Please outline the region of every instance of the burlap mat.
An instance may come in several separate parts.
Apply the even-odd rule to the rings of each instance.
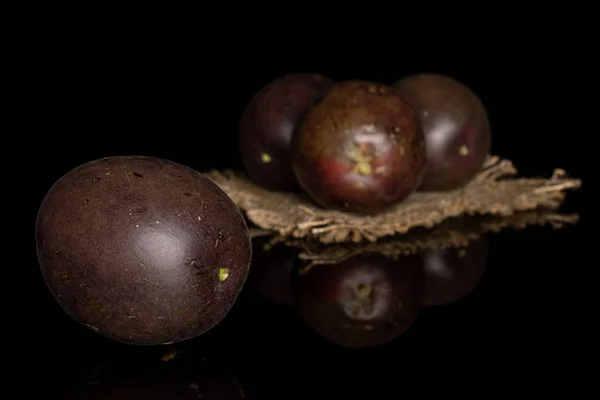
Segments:
[[[320,208],[305,196],[291,193],[272,192],[261,188],[249,181],[242,173],[231,171],[210,171],[205,174],[226,192],[244,213],[250,222],[259,227],[285,237],[316,239],[323,243],[340,243],[350,241],[356,243],[364,241],[375,242],[381,238],[405,233],[414,228],[421,227],[430,228],[450,217],[465,215],[486,215],[509,216],[517,212],[539,209],[553,210],[558,208],[564,200],[566,190],[580,188],[581,180],[567,178],[564,170],[556,169],[550,179],[516,178],[517,171],[511,161],[490,155],[480,173],[463,188],[448,192],[413,193],[403,202],[380,214],[373,216],[365,216]]]
[[[342,244],[324,244],[315,240],[286,238],[278,235],[272,231],[255,228],[251,228],[251,236],[255,237],[268,235],[272,236],[270,243],[274,245],[278,243],[299,248],[299,257],[303,262],[302,273],[316,265],[338,263],[356,255],[364,253],[378,253],[394,258],[404,254],[413,254],[427,248],[440,248],[463,247],[484,235],[507,229],[519,230],[534,226],[549,226],[555,229],[563,228],[566,224],[574,224],[580,219],[577,214],[562,214],[550,212],[534,212],[518,212],[510,216],[483,216],[451,218],[429,229],[419,228],[412,230],[406,234],[383,239],[375,243],[366,242],[361,244],[348,243]]]

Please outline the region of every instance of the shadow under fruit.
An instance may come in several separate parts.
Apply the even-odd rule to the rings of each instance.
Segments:
[[[338,84],[317,104],[308,112],[293,137],[291,147],[292,164],[299,184],[311,198],[324,207],[359,213],[376,213],[404,199],[418,187],[423,176],[425,165],[425,142],[419,121],[413,109],[390,87],[366,81],[346,81]]]
[[[39,264],[48,288],[65,311],[74,319],[100,334],[124,343],[148,345],[180,341],[197,336],[215,326],[228,312],[237,298],[249,272],[251,248],[247,226],[237,207],[219,187],[199,172],[176,163],[158,158],[135,156],[117,156],[91,161],[72,170],[58,180],[45,196],[38,213],[36,225],[36,241]]]
[[[293,287],[299,311],[309,325],[317,332],[331,342],[344,347],[359,348],[375,346],[391,341],[400,336],[411,326],[418,316],[421,306],[424,278],[419,258],[415,256],[404,256],[396,260],[377,254],[362,254],[333,265],[320,265],[311,269],[304,275],[300,275]]]

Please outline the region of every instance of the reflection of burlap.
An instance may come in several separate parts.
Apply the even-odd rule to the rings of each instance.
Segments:
[[[563,170],[557,169],[550,179],[513,178],[517,172],[510,161],[490,156],[479,174],[465,187],[454,191],[427,193],[417,192],[408,197],[405,201],[378,215],[364,216],[320,208],[304,196],[287,193],[272,192],[258,187],[242,175],[231,171],[211,171],[206,174],[223,189],[246,215],[248,220],[260,228],[288,237],[317,239],[323,243],[360,242],[365,240],[374,242],[383,237],[406,233],[412,228],[421,227],[430,228],[448,218],[464,215],[492,215],[509,216],[516,212],[535,210],[539,208],[557,209],[565,198],[564,190],[579,188],[580,180],[566,178]]]
[[[499,231],[505,229],[522,229],[529,226],[536,226],[549,225],[554,228],[560,228],[567,224],[572,224],[577,222],[579,218],[576,214],[569,215],[546,212],[521,212],[506,217],[498,216],[487,216],[465,217],[449,219],[429,229],[419,228],[394,238],[386,238],[376,243],[355,244],[351,243],[341,244],[324,244],[317,241],[311,241],[299,239],[286,239],[279,236],[273,236],[273,243],[282,242],[289,246],[297,247],[301,249],[299,256],[306,263],[303,272],[315,265],[339,263],[355,255],[365,253],[379,253],[394,258],[404,254],[413,254],[426,248],[438,248],[463,247],[472,241],[487,233]]]

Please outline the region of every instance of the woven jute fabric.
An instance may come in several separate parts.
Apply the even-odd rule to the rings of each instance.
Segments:
[[[350,242],[354,243],[375,242],[383,238],[405,233],[414,228],[431,228],[449,218],[463,216],[485,215],[510,216],[516,213],[540,209],[555,210],[563,203],[566,190],[580,188],[581,180],[569,178],[564,170],[556,169],[551,177],[546,179],[517,177],[517,171],[511,161],[490,155],[478,175],[469,183],[460,189],[444,192],[415,192],[402,202],[379,214],[367,216],[320,208],[305,195],[300,194],[277,192],[266,190],[252,183],[243,173],[230,170],[220,171],[209,171],[205,174],[223,189],[239,207],[250,222],[258,228],[273,232],[282,237],[314,239],[326,244]]]

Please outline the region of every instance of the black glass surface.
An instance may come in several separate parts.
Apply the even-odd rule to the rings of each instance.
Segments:
[[[476,91],[489,111],[493,137],[493,153],[512,160],[523,176],[549,177],[554,168],[563,168],[575,177],[582,177],[583,169],[575,141],[548,139],[548,131],[559,128],[540,116],[552,112],[555,103],[540,92],[547,82],[533,73],[538,66],[521,65],[519,71],[505,70],[498,78],[497,66],[477,64],[466,67],[451,63],[403,62],[401,67],[377,67],[367,63],[322,63],[273,58],[250,71],[230,61],[224,63],[236,73],[226,72],[217,59],[198,63],[176,54],[166,58],[122,51],[83,51],[75,58],[69,46],[54,50],[42,49],[50,66],[39,74],[38,100],[47,106],[37,116],[47,128],[38,132],[35,188],[31,218],[31,244],[26,263],[29,284],[17,287],[24,301],[22,314],[28,316],[27,335],[19,344],[32,362],[20,375],[31,375],[32,390],[41,390],[53,398],[85,398],[82,391],[121,390],[128,399],[138,386],[156,396],[165,387],[174,387],[180,398],[207,398],[214,388],[229,387],[225,400],[242,389],[247,399],[274,399],[351,398],[374,399],[401,398],[409,394],[451,393],[455,395],[514,394],[518,388],[550,390],[561,383],[566,364],[572,363],[577,333],[578,310],[573,297],[587,265],[581,258],[585,214],[579,224],[558,230],[533,228],[518,232],[508,230],[488,235],[488,247],[481,278],[466,294],[450,304],[423,307],[414,323],[398,338],[376,347],[348,349],[331,342],[312,328],[293,305],[275,302],[249,282],[228,316],[215,328],[195,339],[167,346],[139,347],[112,342],[73,321],[54,300],[45,285],[35,258],[33,231],[35,212],[52,183],[72,168],[98,157],[131,154],[159,156],[202,170],[231,168],[241,169],[236,142],[237,124],[245,104],[256,91],[278,76],[293,72],[314,71],[338,80],[359,78],[388,83],[413,72],[434,71],[451,75]],[[580,212],[582,193],[568,193],[563,212]]]

